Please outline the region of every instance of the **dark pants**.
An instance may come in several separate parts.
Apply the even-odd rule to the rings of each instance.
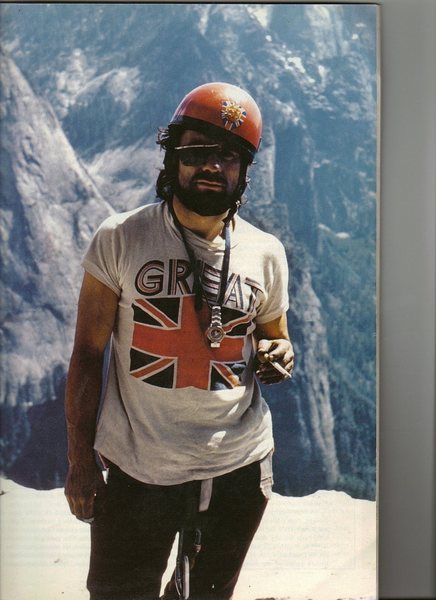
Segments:
[[[159,486],[146,484],[136,481],[115,467],[110,467],[107,485],[103,495],[96,498],[95,520],[91,527],[91,558],[87,585],[91,595],[91,600],[156,600],[159,596],[161,581],[175,537],[186,515],[187,497],[193,492],[199,494],[200,482],[194,482],[172,486]],[[257,462],[214,479],[209,511],[202,513],[202,548],[196,559],[190,578],[191,598],[197,600],[230,600],[245,557],[268,502],[260,487],[260,464]],[[178,598],[171,583],[165,590],[165,599]]]

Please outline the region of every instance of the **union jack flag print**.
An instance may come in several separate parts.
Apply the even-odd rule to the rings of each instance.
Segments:
[[[205,334],[210,321],[210,310],[205,302],[200,312],[195,311],[193,294],[177,297],[138,298],[132,305],[134,317],[134,327],[130,357],[130,374],[151,385],[164,388],[182,388],[191,386],[201,389],[210,390],[229,389],[241,385],[240,376],[247,365],[243,359],[243,348],[248,326],[251,320],[250,316],[238,310],[223,307],[223,327],[226,334],[220,348],[211,348]]]

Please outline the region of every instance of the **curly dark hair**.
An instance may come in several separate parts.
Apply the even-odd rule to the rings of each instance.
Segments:
[[[174,148],[179,144],[183,129],[179,127],[172,126],[171,128],[162,128],[158,130],[156,143],[165,151],[164,163],[164,168],[160,170],[156,183],[156,195],[163,200],[171,200],[173,195],[173,184],[177,176],[178,168],[178,163],[176,154]]]

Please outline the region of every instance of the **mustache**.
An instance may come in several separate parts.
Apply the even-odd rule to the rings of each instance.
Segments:
[[[223,184],[225,185],[227,182],[226,178],[218,173],[216,174],[210,173],[204,172],[206,173],[200,173],[193,177],[193,181],[195,181],[199,180],[199,179],[216,183]]]

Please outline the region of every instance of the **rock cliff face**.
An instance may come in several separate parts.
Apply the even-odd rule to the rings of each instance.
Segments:
[[[60,485],[62,467],[56,466],[52,475],[35,464],[45,476],[24,475],[35,443],[44,451],[46,444],[35,441],[38,418],[32,406],[59,400],[72,341],[75,306],[80,279],[80,257],[93,229],[112,210],[125,210],[154,200],[154,183],[161,158],[154,142],[157,127],[166,124],[181,97],[194,86],[209,80],[226,80],[247,88],[259,102],[266,128],[242,215],[282,238],[290,260],[292,306],[288,317],[298,357],[294,381],[265,391],[273,411],[276,434],[276,489],[286,494],[305,494],[321,488],[337,488],[362,497],[373,497],[375,464],[375,287],[376,121],[375,8],[370,6],[268,5],[50,5],[2,6],[5,49],[25,73],[25,79],[9,58],[4,58],[2,97],[2,228],[6,234],[2,242],[3,273],[2,294],[3,377],[2,404],[7,431],[6,472],[30,485]]]
[[[46,101],[36,95],[13,62],[2,55],[1,60],[2,83],[0,95],[2,121],[1,138],[2,172],[0,219],[3,234],[1,244],[2,268],[1,297],[2,383],[0,400],[4,415],[3,441],[7,444],[4,458],[9,466],[20,453],[31,429],[27,415],[32,414],[32,406],[44,402],[59,402],[62,383],[71,349],[77,299],[81,275],[80,258],[97,223],[113,210],[100,195],[70,145],[53,111]]]

